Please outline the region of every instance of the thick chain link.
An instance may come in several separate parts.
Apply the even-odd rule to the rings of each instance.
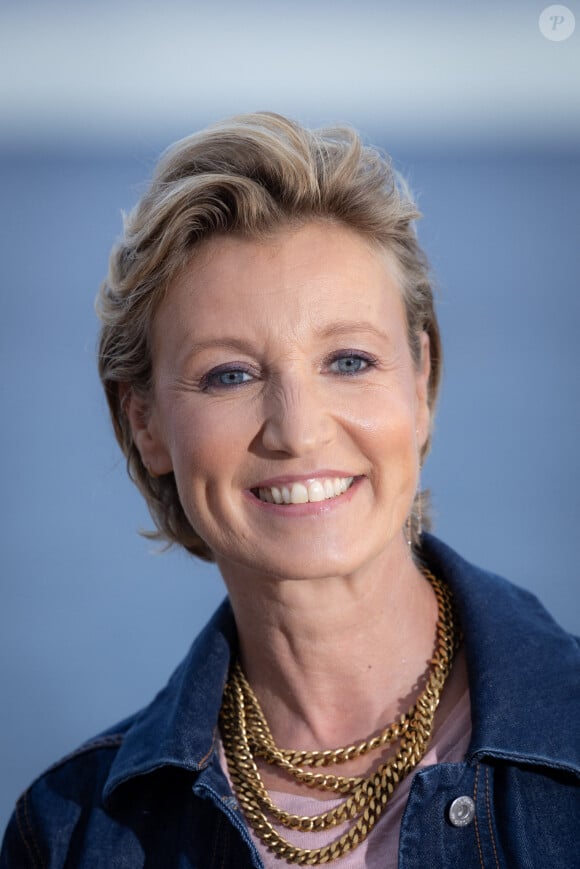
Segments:
[[[233,666],[224,694],[220,718],[220,727],[229,770],[239,802],[250,825],[270,850],[291,865],[321,865],[338,859],[364,841],[383,812],[398,784],[415,768],[426,752],[432,731],[434,716],[460,640],[460,633],[456,626],[451,593],[443,582],[425,569],[424,574],[432,585],[438,602],[438,618],[435,650],[425,687],[409,711],[373,738],[331,751],[300,751],[277,748],[258,701],[237,662]],[[346,799],[333,809],[316,816],[299,816],[283,811],[273,803],[265,787],[256,762],[257,757],[277,766],[297,781],[311,787],[346,795]],[[399,750],[367,777],[347,777],[319,772],[313,770],[343,763],[394,743],[400,741]],[[314,849],[302,849],[289,842],[273,827],[272,820],[286,828],[304,832],[321,831],[349,821],[355,821],[344,834],[326,846]]]

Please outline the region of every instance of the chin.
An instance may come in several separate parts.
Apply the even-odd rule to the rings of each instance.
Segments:
[[[245,571],[282,580],[298,581],[321,580],[332,577],[353,575],[380,556],[380,547],[376,552],[365,548],[364,552],[360,551],[353,545],[347,545],[343,542],[340,546],[331,548],[327,545],[297,546],[286,549],[283,545],[270,552],[256,550],[249,554],[217,557],[218,565],[228,562]]]

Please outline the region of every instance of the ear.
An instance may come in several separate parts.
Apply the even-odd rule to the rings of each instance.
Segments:
[[[171,472],[173,468],[172,462],[163,437],[157,414],[150,399],[139,394],[128,384],[121,384],[119,388],[121,404],[128,418],[134,443],[141,457],[142,462],[151,476],[158,476]]]
[[[416,422],[418,446],[421,450],[427,441],[430,432],[431,414],[428,399],[429,396],[428,389],[431,367],[430,346],[429,335],[424,331],[419,335],[421,356],[416,371],[416,399],[417,403]]]

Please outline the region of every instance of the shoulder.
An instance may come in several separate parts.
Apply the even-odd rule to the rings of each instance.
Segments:
[[[55,865],[60,865],[58,850],[62,848],[62,865],[64,865],[68,843],[83,809],[101,806],[103,788],[111,767],[133,719],[127,720],[88,741],[52,765],[32,782],[19,798],[5,834],[0,860],[1,869],[17,867],[42,867],[48,865],[49,860],[43,843],[49,840],[56,846],[56,853],[52,853],[51,858],[56,860]],[[53,835],[58,828],[58,836]]]
[[[217,721],[233,643],[236,639],[231,609],[224,603],[193,643],[189,653],[172,675],[167,684],[144,709],[88,741],[53,765],[34,781],[19,799],[6,832],[0,859],[0,869],[71,865],[67,852],[91,843],[101,854],[107,847],[125,855],[142,854],[141,839],[151,833],[150,809],[155,806],[157,817],[165,817],[164,826],[175,822],[182,808],[190,803],[192,785],[201,771],[213,763]],[[104,865],[102,854],[97,862],[91,863],[91,857],[72,865]],[[141,865],[138,859],[127,856],[127,865]]]
[[[578,639],[567,632],[555,621],[534,595],[503,578],[472,565],[436,538],[426,535],[424,553],[430,568],[445,580],[452,589],[464,636],[472,714],[472,739],[468,754],[471,759],[487,759],[530,766],[538,773],[551,774],[557,771],[580,778],[580,746],[576,723],[580,715],[580,645]]]

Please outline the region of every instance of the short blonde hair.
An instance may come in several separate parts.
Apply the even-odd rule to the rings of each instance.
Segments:
[[[147,472],[135,444],[122,396],[127,387],[145,397],[152,387],[151,323],[170,281],[191,257],[197,245],[216,233],[237,233],[260,240],[285,227],[320,218],[337,221],[394,255],[401,274],[410,348],[416,364],[420,362],[420,333],[425,330],[430,338],[431,372],[429,383],[429,406],[434,410],[441,376],[441,345],[428,262],[417,240],[413,223],[420,215],[407,188],[386,157],[376,149],[364,145],[356,132],[348,127],[311,130],[272,112],[237,116],[176,142],[160,159],[149,188],[124,223],[124,233],[111,252],[109,274],[100,290],[97,306],[102,323],[99,347],[99,372],[106,393],[116,437],[126,457],[129,474],[144,495],[158,530],[148,536],[181,545],[203,559],[214,560],[210,549],[191,526],[183,510],[172,472],[156,479]],[[419,493],[412,515],[421,511]]]

